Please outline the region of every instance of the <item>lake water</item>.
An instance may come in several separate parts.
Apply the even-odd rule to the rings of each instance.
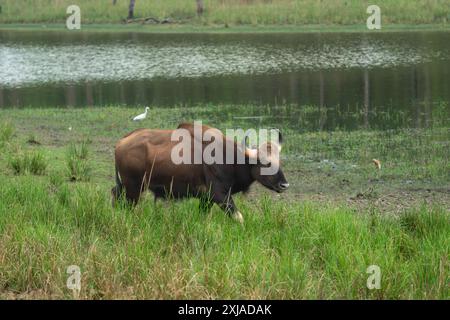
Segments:
[[[271,34],[161,34],[126,33],[121,34],[66,32],[26,32],[0,31],[0,108],[32,106],[30,107],[78,107],[116,105],[189,106],[203,104],[261,105],[269,108],[287,104],[299,109],[311,106],[320,110],[328,110],[331,116],[321,127],[327,129],[355,127],[355,114],[365,114],[362,121],[365,126],[385,128],[428,126],[433,122],[433,111],[436,107],[449,109],[450,93],[450,32]],[[246,116],[245,108],[241,108],[239,116]]]

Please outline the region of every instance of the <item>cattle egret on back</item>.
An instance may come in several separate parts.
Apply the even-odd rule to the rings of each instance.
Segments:
[[[147,113],[149,109],[149,107],[146,107],[145,109],[145,113],[143,113],[133,118],[133,121],[140,121],[145,119],[147,115]]]

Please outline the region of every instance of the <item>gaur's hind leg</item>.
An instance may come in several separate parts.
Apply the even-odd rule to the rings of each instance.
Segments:
[[[127,187],[125,193],[127,201],[132,204],[135,205],[137,204],[140,198],[141,193],[140,186],[132,186],[128,188]]]
[[[140,191],[138,187],[137,191],[135,188],[124,188],[124,190],[120,191],[119,192],[117,186],[113,187],[111,191],[112,199],[112,206],[114,207],[122,200],[126,200],[127,203],[132,205],[136,205],[139,200],[140,196]]]
[[[137,204],[140,198],[141,194],[141,187],[142,183],[138,182],[140,180],[138,179],[131,179],[123,182],[124,188],[125,198],[127,202],[133,205]]]

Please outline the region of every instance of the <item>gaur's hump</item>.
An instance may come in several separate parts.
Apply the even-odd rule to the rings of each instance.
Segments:
[[[193,136],[194,134],[194,123],[184,122],[178,125],[177,129],[185,129],[189,131]],[[202,130],[203,132],[211,129],[216,130],[221,133],[221,131],[220,130],[206,125],[202,125]]]
[[[178,129],[182,128],[187,129],[191,129],[191,128],[193,129],[194,124],[192,123],[187,122],[183,122],[179,124],[177,128]]]
[[[136,133],[147,129],[143,128],[139,128],[141,129],[136,129],[130,132],[124,136],[123,135],[122,139],[125,138],[126,138]]]

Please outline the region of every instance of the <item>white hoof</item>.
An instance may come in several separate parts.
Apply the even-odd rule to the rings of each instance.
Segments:
[[[244,220],[242,215],[238,210],[237,212],[233,214],[233,219],[242,224],[243,224]]]

